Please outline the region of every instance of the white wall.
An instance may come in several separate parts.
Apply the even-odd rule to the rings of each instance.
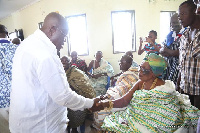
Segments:
[[[67,16],[86,13],[87,21],[89,49],[89,56],[81,56],[81,58],[85,59],[88,64],[94,57],[95,52],[99,50],[103,52],[104,59],[108,60],[113,66],[115,70],[115,74],[119,72],[119,66],[117,61],[121,58],[122,54],[113,54],[112,41],[111,16],[111,11],[122,10],[135,10],[136,34],[136,40],[137,44],[136,49],[138,49],[139,45],[139,37],[142,36],[142,37],[147,36],[150,30],[156,30],[158,33],[158,37],[157,42],[159,42],[160,28],[160,11],[177,11],[179,5],[185,0],[154,0],[154,2],[149,2],[149,0],[42,0],[35,3],[22,10],[18,11],[14,13],[10,16],[0,21],[0,23],[5,25],[11,33],[15,29],[23,29],[25,37],[33,33],[38,27],[38,23],[43,21],[46,15],[51,12],[58,11],[62,16]],[[140,64],[145,54],[139,56],[136,51],[134,54],[134,60]],[[61,51],[61,56],[67,54],[68,54],[66,43]]]

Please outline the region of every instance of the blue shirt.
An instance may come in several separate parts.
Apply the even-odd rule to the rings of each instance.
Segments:
[[[11,43],[7,40],[5,39],[1,39],[0,42],[0,108],[2,108],[9,107],[10,103],[10,91],[11,87],[12,73],[12,61],[15,51],[17,47],[18,46]]]

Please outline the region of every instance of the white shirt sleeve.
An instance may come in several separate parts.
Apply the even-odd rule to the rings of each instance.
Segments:
[[[65,106],[73,110],[82,110],[85,108],[91,108],[93,104],[93,99],[86,98],[77,94],[77,93],[71,90],[67,81],[66,75],[63,68],[61,61],[60,62],[59,58],[50,58],[43,60],[38,66],[37,72],[39,76],[39,80],[41,83],[41,84],[45,90],[48,94],[57,104]]]

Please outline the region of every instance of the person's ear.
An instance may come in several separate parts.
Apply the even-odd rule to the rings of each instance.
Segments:
[[[57,29],[55,26],[52,26],[49,31],[50,31],[50,35],[53,36]]]

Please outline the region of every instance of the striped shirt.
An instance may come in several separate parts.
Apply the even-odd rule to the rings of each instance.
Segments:
[[[179,57],[173,56],[168,56],[170,57],[165,57],[166,62],[167,60],[168,65],[166,71],[163,76],[164,80],[170,80],[174,82],[176,84],[178,76],[179,71],[178,70],[179,61]],[[179,50],[180,42],[180,34],[177,34],[175,39],[174,37],[172,42],[171,40],[170,42],[166,39],[163,43],[164,46],[171,50]],[[167,34],[170,35],[172,34]]]
[[[189,40],[189,36],[190,28],[188,28],[183,34],[182,38],[181,36],[180,49],[179,48],[180,55],[179,53],[180,67],[181,75],[180,88],[186,93],[192,95],[200,95],[200,30],[197,30],[195,35],[192,41],[190,43]]]
[[[154,46],[152,46],[148,43],[147,44],[146,43],[144,47],[144,51],[146,51],[146,53],[150,52],[155,52],[153,53],[159,54],[159,51],[156,50]],[[159,48],[161,48],[161,45],[155,42],[155,45]]]

